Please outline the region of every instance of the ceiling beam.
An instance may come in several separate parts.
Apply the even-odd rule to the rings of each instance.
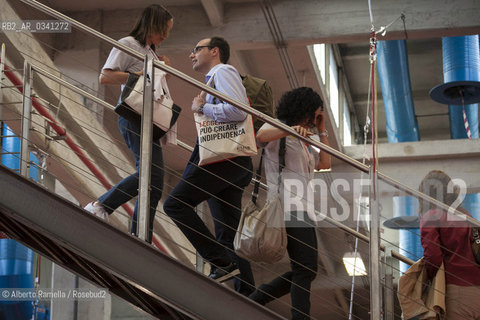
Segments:
[[[480,155],[480,145],[476,140],[461,139],[456,140],[424,141],[379,144],[378,149],[378,158],[382,160],[396,161],[413,160],[438,159],[472,158],[477,160]],[[349,146],[345,147],[345,153],[355,159],[362,159],[364,145],[358,145],[356,146]]]
[[[224,17],[224,5],[222,1],[223,0],[201,0],[202,5],[210,21],[211,26],[216,27],[223,25]]]
[[[366,41],[370,36],[370,22],[367,3],[353,0],[347,1],[290,1],[273,2],[273,8],[287,44],[294,43],[310,43],[323,42],[336,43]],[[480,21],[476,13],[480,10],[480,2],[472,0],[456,1],[455,4],[439,6],[437,1],[433,0],[417,1],[400,1],[388,0],[375,3],[373,13],[377,29],[397,19],[403,11],[405,15],[405,26],[409,39],[417,37],[423,38],[460,33],[476,30],[480,34]],[[167,40],[168,44],[173,43],[178,44],[186,40],[191,47],[191,36],[197,39],[199,34],[211,35],[219,33],[231,42],[246,43],[250,46],[261,43],[272,43],[271,35],[262,12],[256,2],[250,3],[231,3],[225,10],[224,24],[221,29],[207,25],[203,19],[189,19],[182,28],[182,34]],[[403,23],[399,20],[390,26],[385,39],[405,37]],[[188,17],[189,13],[187,7],[171,7],[172,11],[182,10],[181,20]]]
[[[441,38],[432,38],[434,39],[412,40],[407,42],[408,55],[416,55],[418,54],[423,55],[434,54],[440,50],[442,50],[442,42]],[[364,60],[368,59],[369,55],[369,43],[365,42],[363,43],[344,45],[345,46],[340,45],[340,52],[342,56],[343,60],[355,60],[357,59]]]
[[[411,90],[412,96],[415,101],[421,101],[425,100],[430,102],[431,100],[429,93],[430,89],[426,89],[420,88],[422,89],[415,90]],[[352,97],[352,98],[356,105],[358,105],[362,107],[366,105],[369,100],[368,99],[368,93],[366,94],[359,94]],[[441,103],[437,103],[436,102],[435,107],[441,108],[443,113],[443,109],[448,105],[439,104]],[[381,91],[379,91],[378,101],[376,102],[383,104],[383,99],[381,95]],[[379,85],[377,89],[381,89]]]
[[[175,19],[175,25],[169,38],[162,45],[164,50],[170,48],[174,50],[189,49],[200,39],[218,34],[227,39],[233,48],[244,49],[254,49],[273,48],[274,44],[264,16],[257,2],[239,3],[235,2],[225,6],[218,0],[202,0],[205,15],[199,14],[200,5],[168,6]],[[367,2],[353,0],[337,1],[324,1],[291,0],[272,3],[287,46],[301,46],[316,43],[339,43],[368,42],[370,35],[370,21]],[[473,0],[459,0],[449,5],[438,5],[437,0],[411,1],[403,1],[385,0],[374,4],[373,13],[377,29],[397,19],[403,11],[405,15],[405,27],[409,39],[422,38],[422,39],[445,36],[455,36],[480,33],[480,21],[477,14],[480,10],[480,2]],[[103,25],[105,34],[117,39],[127,34],[140,12],[139,10],[117,10],[105,11]],[[386,37],[378,37],[378,40],[401,39],[406,38],[402,21],[398,20],[389,27]],[[85,12],[69,13],[88,25],[92,23]],[[75,41],[75,37],[68,33],[68,42]],[[94,10],[89,12],[95,14]]]

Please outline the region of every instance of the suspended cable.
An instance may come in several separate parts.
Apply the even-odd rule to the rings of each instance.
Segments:
[[[462,102],[462,111],[464,123],[464,125],[468,139],[471,140],[472,138],[468,120],[465,108],[465,104],[464,99],[463,89],[459,89]]]
[[[373,24],[373,16],[371,14],[372,22],[372,26]],[[371,10],[370,11],[371,13]],[[275,20],[276,20],[276,19],[275,18]],[[277,24],[278,24],[278,23],[277,22]],[[287,53],[288,55],[288,52]],[[375,119],[374,118],[374,120],[375,120]],[[373,135],[373,132],[372,133]]]
[[[374,23],[373,17],[372,10],[371,0],[368,0],[368,8],[369,10],[370,22],[373,29]]]
[[[315,294],[312,295],[315,297]]]
[[[278,21],[274,12],[272,4],[270,0],[259,0],[262,11],[264,15],[271,34],[276,48],[281,60],[281,62],[288,80],[292,89],[299,87],[299,82],[293,65],[290,58],[285,40],[281,31]]]

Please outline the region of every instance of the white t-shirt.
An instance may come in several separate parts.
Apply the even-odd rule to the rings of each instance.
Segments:
[[[283,186],[280,190],[280,194],[285,212],[296,211],[314,212],[313,199],[313,189],[309,183],[313,178],[315,166],[318,161],[319,152],[301,140],[291,136],[286,136],[285,166],[281,172]],[[264,160],[264,164],[268,189],[268,199],[278,192],[279,153],[280,139],[267,143],[264,147],[265,151]],[[299,206],[294,205],[301,202]],[[317,135],[316,140],[319,140]],[[299,196],[299,199],[294,199]]]
[[[110,53],[102,69],[110,69],[114,71],[132,72],[136,72],[140,71],[144,69],[144,61],[136,58],[116,48],[113,48]],[[128,36],[123,38],[119,40],[120,43],[139,52],[143,54],[147,54],[149,58],[155,58],[155,53],[147,46],[143,46],[136,40],[132,36]]]
[[[144,60],[140,60],[114,47],[111,51],[102,69],[109,69],[116,71],[131,72],[131,73],[140,71],[144,69]],[[147,55],[149,59],[158,58],[155,52],[149,46],[142,46],[136,39],[131,36],[128,36],[118,40],[120,43],[142,54]],[[173,130],[169,130],[162,140],[162,145],[167,142],[169,143],[176,144],[176,123]],[[167,84],[165,83],[166,90],[170,96]],[[121,89],[123,90],[125,84],[122,84]]]

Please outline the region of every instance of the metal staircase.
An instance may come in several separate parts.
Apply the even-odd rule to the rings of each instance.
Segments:
[[[159,319],[282,319],[278,315],[197,272],[169,257],[137,238],[118,230],[73,204],[54,194],[37,184],[13,172],[6,167],[0,166],[0,231],[47,257],[61,266],[120,297],[139,308]]]

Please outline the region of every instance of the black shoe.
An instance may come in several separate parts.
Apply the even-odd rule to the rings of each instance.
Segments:
[[[255,291],[251,293],[248,297],[250,299],[254,301],[263,306],[268,302],[265,298],[266,296],[264,293],[259,291],[260,290],[255,290]]]
[[[240,273],[236,264],[232,262],[228,265],[224,267],[216,267],[212,265],[210,273],[208,277],[213,280],[220,282],[223,282],[232,278]]]

